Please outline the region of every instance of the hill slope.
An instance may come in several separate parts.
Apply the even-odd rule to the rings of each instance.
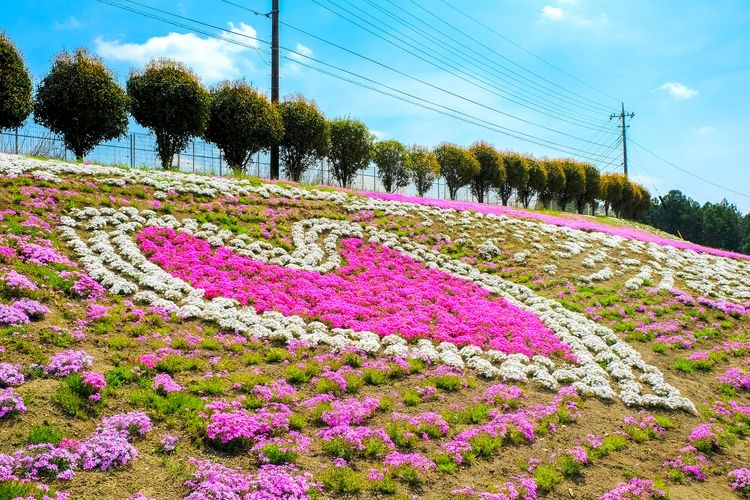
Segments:
[[[238,498],[262,490],[283,498],[400,495],[436,498],[628,497],[628,491],[667,489],[671,498],[736,496],[747,480],[750,392],[750,261],[627,227],[504,209],[397,199],[277,183],[61,163],[0,155],[0,385],[1,479],[17,479],[0,485],[0,497],[11,497],[44,483],[75,498],[182,498]]]

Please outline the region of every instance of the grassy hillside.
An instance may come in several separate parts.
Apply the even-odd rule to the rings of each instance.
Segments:
[[[750,354],[750,262],[733,254],[699,247],[617,221],[321,189],[288,184],[73,164],[0,155],[0,481],[0,498],[47,495],[74,498],[492,498],[739,498],[750,491]]]

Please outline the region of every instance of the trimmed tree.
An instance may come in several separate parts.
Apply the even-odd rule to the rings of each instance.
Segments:
[[[179,62],[167,59],[150,62],[143,70],[131,72],[127,85],[127,92],[131,99],[131,112],[135,120],[141,125],[152,130],[156,136],[157,150],[162,166],[166,170],[171,168],[174,155],[185,148],[192,137],[201,136],[205,130],[209,116],[210,96],[195,74]]]
[[[601,183],[599,170],[593,165],[589,163],[582,163],[585,173],[585,189],[583,193],[576,198],[576,207],[579,214],[583,213],[586,204],[590,204],[592,215],[594,214],[596,207],[596,201],[601,194]]]
[[[117,84],[113,73],[96,57],[83,48],[78,48],[73,55],[63,50],[55,59],[50,72],[42,81],[37,90],[34,108],[34,121],[62,136],[66,148],[73,151],[78,162],[99,143],[125,135],[127,131],[128,98],[124,90]]]
[[[601,199],[604,201],[605,215],[608,216],[611,207],[614,211],[614,207],[618,206],[622,196],[625,179],[621,174],[611,173],[609,174],[601,175]]]
[[[32,84],[30,76],[21,56],[15,46],[5,33],[0,32],[0,131],[9,128],[17,128],[21,126],[33,109],[32,94]]]
[[[527,160],[524,156],[514,152],[507,152],[502,154],[506,172],[506,177],[504,181],[500,183],[497,191],[503,205],[507,206],[510,198],[514,190],[524,189],[528,182],[529,176]]]
[[[414,145],[409,150],[411,161],[411,169],[410,167],[411,178],[415,185],[419,197],[422,197],[431,188],[434,182],[440,175],[440,166],[434,154],[426,148],[420,146]]]
[[[383,185],[386,192],[390,193],[394,191],[407,186],[410,179],[410,173],[411,159],[408,150],[399,142],[395,140],[386,140],[375,143],[372,154],[372,159],[378,168],[378,175]]]
[[[295,182],[299,182],[304,172],[327,155],[330,147],[330,132],[328,123],[314,101],[306,100],[301,94],[286,98],[279,106],[279,110],[284,128],[284,134],[281,140],[279,152],[287,176]]]
[[[547,173],[542,163],[538,160],[532,157],[526,157],[528,168],[528,179],[525,186],[518,189],[517,194],[524,208],[528,208],[531,200],[535,195],[538,195],[543,192],[547,184]]]
[[[471,181],[480,171],[480,165],[476,158],[467,150],[454,144],[444,143],[435,148],[434,153],[437,160],[440,166],[441,174],[444,178],[449,191],[450,200],[455,200],[458,190],[462,187],[468,185]]]
[[[365,124],[357,120],[346,118],[341,118],[330,121],[331,147],[328,156],[331,163],[332,171],[334,177],[342,187],[349,187],[356,173],[369,165],[373,139]]]
[[[565,188],[557,194],[557,200],[560,209],[564,211],[569,203],[585,192],[586,184],[585,170],[582,164],[571,159],[562,159],[561,164],[565,174]]]
[[[266,150],[279,141],[284,133],[282,119],[276,107],[261,93],[244,82],[224,82],[211,92],[210,113],[204,136],[207,140],[217,145],[231,169],[236,173],[242,172],[252,160],[252,155],[262,150]]]
[[[539,193],[539,197],[545,209],[549,209],[552,200],[557,198],[561,192],[565,189],[566,181],[565,173],[561,161],[556,159],[553,160],[547,159],[542,161],[542,165],[545,171],[547,178],[547,182],[544,189]]]
[[[499,153],[493,146],[488,143],[479,141],[470,147],[469,152],[476,158],[479,163],[480,167],[478,174],[473,177],[471,181],[471,190],[479,203],[483,203],[491,187],[496,189],[505,178],[506,174],[502,156]]]

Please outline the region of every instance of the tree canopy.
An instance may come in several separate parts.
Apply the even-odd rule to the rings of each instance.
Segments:
[[[476,158],[467,150],[454,144],[447,143],[443,143],[435,148],[434,153],[440,167],[441,174],[444,178],[449,191],[450,200],[455,200],[458,190],[462,187],[468,185],[471,181],[480,171],[480,165]]]
[[[374,144],[372,155],[372,159],[378,169],[377,173],[381,181],[386,192],[390,193],[394,191],[405,187],[408,185],[410,178],[411,158],[408,151],[404,145],[397,141],[392,139],[378,142]]]
[[[128,117],[128,98],[124,90],[118,85],[112,72],[104,65],[100,59],[88,53],[87,49],[79,48],[73,54],[63,51],[55,59],[49,74],[43,79],[37,90],[34,108],[34,118],[36,122],[61,135],[67,149],[72,150],[79,161],[100,142],[125,135],[127,131]]]
[[[4,33],[0,32],[0,131],[9,128],[16,128],[21,126],[33,109],[32,94],[32,83],[27,69],[20,54],[14,44]]]
[[[497,188],[505,178],[506,174],[502,156],[499,153],[493,146],[485,142],[480,141],[475,143],[470,147],[469,151],[479,163],[480,167],[479,172],[471,179],[471,190],[479,203],[483,203],[488,193],[491,188]]]
[[[307,99],[300,95],[296,95],[286,99],[278,105],[285,131],[280,143],[279,153],[286,173],[292,181],[299,182],[304,172],[327,155],[330,147],[330,129],[327,121],[315,102]]]
[[[366,126],[363,122],[348,118],[340,118],[330,121],[331,146],[328,156],[331,163],[332,171],[334,177],[342,187],[350,187],[354,177],[357,172],[366,168],[370,161],[373,138]]]
[[[411,178],[415,185],[419,197],[424,195],[432,186],[434,182],[440,175],[440,166],[434,154],[426,148],[415,145],[408,150],[411,158],[411,169],[410,167]]]

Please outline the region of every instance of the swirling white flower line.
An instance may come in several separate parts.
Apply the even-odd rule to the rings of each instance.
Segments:
[[[289,340],[304,340],[337,348],[352,344],[370,353],[409,356],[424,356],[450,365],[474,369],[483,376],[514,380],[531,379],[550,389],[555,389],[559,383],[571,383],[584,393],[607,399],[617,396],[610,383],[613,379],[619,387],[619,397],[630,406],[657,406],[695,411],[693,404],[665,381],[659,369],[644,362],[639,353],[623,342],[610,330],[560,306],[557,302],[538,296],[528,288],[479,271],[471,266],[384,231],[350,222],[325,219],[311,219],[295,223],[292,230],[294,248],[292,252],[207,224],[200,225],[193,219],[179,220],[170,215],[160,216],[151,210],[139,211],[131,206],[118,209],[76,209],[61,221],[62,236],[77,254],[89,273],[113,293],[132,294],[137,301],[166,308],[184,318],[194,317],[216,322],[221,327],[261,338],[283,337]],[[214,247],[225,247],[258,261],[320,273],[330,272],[342,264],[337,245],[340,238],[351,237],[381,244],[431,268],[474,283],[503,298],[515,306],[534,313],[575,355],[579,364],[557,363],[546,357],[504,353],[475,346],[457,347],[450,342],[434,343],[423,338],[412,344],[399,335],[379,336],[373,332],[331,328],[322,323],[269,311],[258,314],[252,306],[243,306],[235,300],[222,297],[205,300],[203,291],[176,277],[152,262],[142,253],[134,239],[136,232],[148,227],[165,227],[202,238]],[[651,393],[645,393],[644,386],[651,388]]]
[[[472,368],[483,376],[514,380],[530,379],[553,391],[560,383],[571,383],[583,393],[605,399],[619,398],[629,406],[661,407],[695,412],[695,405],[665,380],[659,369],[646,363],[637,351],[622,341],[609,329],[563,307],[555,301],[538,296],[528,288],[480,271],[405,238],[354,223],[322,219],[303,220],[292,227],[295,250],[291,253],[208,224],[199,225],[196,220],[161,216],[152,211],[126,207],[118,209],[89,207],[75,210],[60,219],[61,234],[91,275],[115,294],[133,295],[135,300],[174,311],[183,318],[193,317],[215,322],[221,327],[261,338],[299,339],[337,349],[347,345],[355,345],[370,353],[407,356],[422,356],[451,365]],[[336,244],[341,237],[354,237],[382,244],[432,268],[474,283],[520,308],[534,313],[571,351],[579,363],[556,363],[547,357],[505,353],[475,346],[458,347],[448,341],[436,345],[425,338],[412,343],[397,335],[379,336],[373,332],[331,328],[323,323],[267,311],[260,314],[232,299],[216,297],[206,301],[203,291],[172,275],[146,258],[134,240],[134,234],[147,227],[167,227],[192,234],[209,242],[213,247],[224,246],[260,261],[326,273],[341,264]],[[169,191],[214,195],[219,193],[323,199],[343,204],[350,203],[356,198],[341,192],[315,191],[277,185],[253,186],[246,182],[164,172],[129,171],[108,167],[35,161],[0,154],[0,171],[10,176],[29,172],[37,178],[56,181],[63,174],[111,176],[100,181],[113,185],[146,184],[157,188],[157,197],[166,197]],[[394,215],[405,213],[401,203],[377,201]]]

